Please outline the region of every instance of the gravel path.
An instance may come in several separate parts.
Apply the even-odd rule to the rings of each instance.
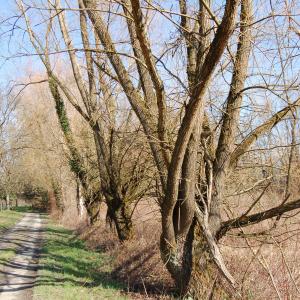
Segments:
[[[40,214],[36,213],[27,213],[20,222],[16,224],[13,228],[6,232],[0,239],[0,250],[15,247],[17,246],[17,254],[12,260],[0,266],[0,300],[28,300],[32,298],[32,287],[34,286],[37,276],[39,252],[41,245],[43,227],[43,223]]]

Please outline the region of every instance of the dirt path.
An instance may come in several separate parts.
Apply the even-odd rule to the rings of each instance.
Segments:
[[[27,213],[19,223],[18,223],[3,236],[0,239],[0,250],[15,247],[17,246],[17,255],[10,261],[0,266],[0,300],[28,300],[32,298],[32,288],[35,283],[37,275],[39,250],[40,250],[42,237],[43,223],[40,214],[36,213]]]

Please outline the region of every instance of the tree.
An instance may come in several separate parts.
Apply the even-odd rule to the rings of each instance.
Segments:
[[[126,111],[121,120],[116,111],[117,99],[101,68],[103,58],[98,54],[94,59],[92,56],[85,12],[80,10],[80,29],[84,55],[87,84],[82,73],[82,68],[79,63],[67,25],[64,13],[60,8],[60,1],[48,2],[50,17],[45,38],[45,45],[33,30],[21,0],[17,4],[24,15],[28,33],[30,40],[46,69],[52,95],[55,102],[60,123],[70,151],[72,160],[71,165],[73,171],[77,174],[83,188],[83,193],[87,203],[94,203],[94,198],[100,198],[102,193],[108,208],[108,215],[115,224],[120,241],[131,239],[133,226],[131,219],[135,202],[142,198],[148,190],[152,180],[146,179],[146,171],[150,167],[146,157],[140,152],[138,156],[134,154],[128,157],[138,145],[127,133],[133,125],[128,121],[131,117],[131,112]],[[71,129],[68,123],[61,93],[71,104],[89,125],[93,133],[97,157],[100,180],[98,192],[93,193],[91,201],[88,192],[90,188],[87,179],[87,173],[84,169],[79,151],[74,146]],[[76,85],[81,104],[77,104],[74,95],[52,68],[49,55],[51,51],[49,44],[50,34],[53,28],[53,20],[56,15],[61,34],[68,51],[69,60],[72,68],[73,80]],[[140,168],[140,164],[144,164],[143,169]],[[140,132],[137,128],[136,133]],[[104,105],[105,109],[100,106]]]
[[[250,52],[252,16],[252,2],[247,0],[241,2],[238,46],[235,54],[232,58],[233,74],[224,112],[222,116],[222,123],[216,149],[212,148],[213,139],[205,109],[206,105],[205,96],[210,85],[213,73],[225,50],[232,56],[228,43],[236,25],[235,19],[240,1],[226,1],[221,22],[216,19],[207,3],[200,0],[196,20],[187,15],[187,1],[179,1],[180,11],[180,29],[185,41],[188,100],[184,111],[184,115],[178,130],[174,145],[166,145],[166,97],[164,84],[157,67],[150,40],[146,30],[147,26],[141,4],[139,0],[122,1],[124,11],[131,17],[127,24],[131,37],[133,29],[138,42],[130,39],[143,91],[138,90],[134,85],[101,15],[96,0],[85,0],[84,3],[91,21],[99,38],[121,86],[142,125],[149,142],[159,172],[162,192],[161,206],[162,214],[162,229],[161,246],[162,258],[183,294],[188,293],[200,300],[210,293],[209,287],[213,285],[214,273],[219,272],[234,286],[234,281],[223,261],[216,242],[216,237],[221,228],[228,226],[231,222],[223,223],[220,210],[226,178],[238,160],[261,135],[271,129],[291,111],[291,107],[297,105],[299,99],[272,116],[268,120],[248,134],[246,138],[235,146],[236,142],[237,125],[240,117],[240,110]],[[206,165],[204,178],[199,179],[207,184],[205,191],[195,190],[195,180],[199,171],[195,166],[195,156],[201,144],[203,154],[201,166]],[[299,207],[299,202],[294,202],[274,209],[267,217],[273,217],[285,211]],[[152,88],[155,92],[154,109],[147,106]],[[211,25],[209,17],[218,25],[214,37],[210,39]],[[185,242],[183,256],[179,244],[179,238],[182,233]],[[147,85],[144,71],[151,80],[151,86]],[[253,218],[260,220],[265,211]],[[252,222],[238,222],[241,226],[248,225]],[[219,286],[219,293],[225,293]],[[158,10],[162,15],[164,10]],[[134,28],[129,26],[134,22]],[[202,263],[204,256],[207,260]],[[190,25],[192,19],[194,24]]]

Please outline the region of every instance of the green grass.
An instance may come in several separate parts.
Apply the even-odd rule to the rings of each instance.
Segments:
[[[46,240],[42,249],[41,264],[41,268],[34,291],[34,300],[61,299],[66,300],[70,299],[75,300],[112,299],[116,300],[129,299],[121,295],[120,291],[122,287],[110,279],[112,260],[107,254],[94,252],[86,249],[83,242],[75,237],[72,232],[57,226],[50,224],[47,229],[47,233]]]
[[[6,210],[2,210],[4,211],[0,211],[0,234],[4,232],[7,229],[13,226],[23,217],[24,213],[24,211]]]
[[[16,254],[16,248],[9,248],[5,249],[1,249],[0,256],[0,267],[1,269],[1,265],[7,262],[13,258]]]
[[[31,206],[18,206],[20,207],[15,207],[12,209],[16,212],[24,213],[29,212],[38,212],[40,211],[36,209]]]
[[[0,235],[5,233],[5,231],[11,227],[12,227],[23,217],[24,213],[23,211],[7,210],[2,210],[4,211],[0,211]],[[17,244],[11,244],[14,245],[6,249],[1,249],[0,254],[0,265],[8,261],[14,257],[16,253]]]

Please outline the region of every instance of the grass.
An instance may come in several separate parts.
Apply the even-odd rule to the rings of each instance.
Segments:
[[[21,209],[21,207],[19,211],[13,210],[6,210],[0,211],[0,234],[5,234],[5,231],[10,228],[14,226],[23,216],[26,209]],[[1,249],[0,254],[0,265],[8,261],[14,257],[16,253],[16,251],[17,245],[15,244],[5,249]]]
[[[27,210],[19,208],[19,210],[6,210],[0,211],[0,234],[4,232],[7,229],[13,226],[23,217],[24,213]]]
[[[1,249],[0,256],[0,267],[1,269],[1,265],[11,260],[16,254],[16,248],[8,248],[6,249]]]
[[[61,227],[50,224],[47,228],[47,233],[46,240],[42,248],[41,261],[41,268],[38,279],[34,288],[34,300],[61,299],[66,300],[70,299],[75,300],[112,299],[116,300],[129,299],[121,295],[122,286],[111,280],[110,275],[112,262],[112,258],[105,254],[88,250],[82,241],[78,239],[69,231]]]

